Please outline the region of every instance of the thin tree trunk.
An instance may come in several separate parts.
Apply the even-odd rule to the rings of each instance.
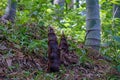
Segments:
[[[120,6],[115,4],[113,6],[113,21],[114,19],[113,27],[119,26],[119,21],[118,23],[116,19],[120,19]]]
[[[54,0],[54,4],[56,4],[60,5],[61,9],[63,9],[64,8],[65,0]],[[75,1],[76,0],[71,0],[71,2],[66,6],[70,9],[73,8]]]
[[[86,38],[85,42],[85,46],[94,48],[95,49],[99,51],[101,39],[100,35],[101,37],[100,32],[100,22],[99,7],[99,0],[86,0],[87,11],[86,26],[86,35],[85,40]]]
[[[77,3],[76,8],[79,8],[79,0],[76,0]]]
[[[64,14],[63,10],[64,12],[64,8],[65,0],[54,0],[53,4],[56,4],[60,6],[60,7],[59,11],[57,8],[56,10],[56,14],[60,14],[57,16],[56,15],[56,19],[59,20],[59,23],[61,19],[62,21],[61,14]]]
[[[113,18],[120,18],[120,6],[114,4],[113,14]]]
[[[53,4],[54,3],[55,4],[59,4],[59,0],[54,0]]]
[[[8,0],[8,6],[7,6],[5,14],[2,16],[2,21],[6,22],[9,21],[14,22],[14,21],[16,14],[16,7],[17,3],[16,0]]]
[[[63,7],[65,2],[65,0],[54,0],[54,2],[52,3],[60,5],[60,7]]]
[[[112,39],[111,37],[112,40],[111,41],[113,42],[115,51],[118,53],[119,53],[118,49],[119,51],[119,46],[118,48],[119,44],[118,45],[119,42],[118,41],[120,37],[119,38],[119,34],[118,31],[119,33],[120,21],[120,5],[114,4],[113,5],[113,17],[112,30]],[[117,58],[117,55],[116,56]]]
[[[74,6],[75,0],[71,0],[70,4],[68,6],[69,9],[74,8]]]

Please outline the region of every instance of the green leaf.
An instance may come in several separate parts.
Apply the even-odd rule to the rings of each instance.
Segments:
[[[111,2],[114,4],[120,5],[120,0],[112,0]]]
[[[67,0],[65,1],[69,4],[71,1],[72,0]]]
[[[120,42],[120,36],[113,36],[113,39],[118,42]]]
[[[120,64],[117,66],[117,70],[120,72]]]

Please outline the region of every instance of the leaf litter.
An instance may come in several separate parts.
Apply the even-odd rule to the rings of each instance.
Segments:
[[[46,74],[47,64],[48,59],[43,56],[39,55],[39,56],[34,53],[29,55],[25,55],[20,48],[16,48],[15,46],[16,45],[12,43],[7,41],[2,41],[0,44],[1,45],[0,48],[0,80],[13,80],[15,77],[18,80],[31,80],[35,78],[39,73],[40,71],[43,72],[43,77]],[[77,62],[76,64],[70,64],[66,66],[61,66],[60,72],[56,73],[55,72],[54,80],[81,80],[85,79],[92,80],[107,80],[107,75],[116,75],[120,76],[120,74],[116,69],[112,67],[110,62],[107,62],[104,58],[100,58],[102,57],[101,55],[96,58],[93,55],[94,51],[87,54],[88,58],[90,58],[94,61],[92,62],[81,63]],[[4,54],[4,52],[9,51],[11,50],[11,54],[7,55],[8,54]],[[44,78],[43,80],[53,80],[53,78],[48,79]],[[77,56],[79,57],[78,54]],[[50,72],[49,74],[51,74]],[[37,79],[39,80],[39,78]],[[96,55],[96,52],[95,53]]]

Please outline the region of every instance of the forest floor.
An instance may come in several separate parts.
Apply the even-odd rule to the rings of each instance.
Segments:
[[[44,32],[40,31],[41,30],[47,30],[42,28],[45,28],[41,26],[39,31],[39,28],[34,26],[35,22],[34,24],[26,25],[29,26],[29,27],[27,32],[26,27],[23,27],[22,28],[16,25],[15,25],[14,29],[13,27],[8,27],[8,29],[5,29],[5,27],[0,27],[0,35],[0,80],[120,80],[120,72],[116,69],[111,61],[108,61],[101,57],[102,58],[97,58],[99,57],[94,50],[88,50],[90,53],[87,55],[83,55],[83,62],[80,61],[79,58],[81,58],[81,55],[76,53],[77,57],[78,55],[78,62],[75,64],[71,64],[67,66],[61,65],[60,70],[59,72],[53,73],[47,73],[48,59],[46,55],[44,52],[37,54],[34,52],[25,51],[26,48],[18,46],[20,45],[11,40],[7,40],[9,39],[8,36],[10,35],[17,36],[26,37],[27,34],[31,32],[30,37],[30,39],[34,37],[36,39],[40,40],[40,38],[46,34],[47,36],[46,32],[42,31]],[[29,39],[29,37],[25,39],[27,39],[26,41],[30,40]],[[81,46],[77,45],[75,46],[80,46],[77,48],[81,48]],[[17,33],[18,31],[18,35],[14,34]],[[39,38],[39,36],[38,34],[41,34]],[[46,45],[48,44],[44,44],[42,46]],[[3,32],[1,32],[1,31],[5,31]],[[25,30],[23,29],[25,28]],[[43,33],[40,33],[41,32]],[[47,50],[46,51],[47,53]]]
[[[112,67],[112,63],[109,62],[104,60],[100,59],[99,60],[95,59],[91,62],[87,62],[83,63],[78,62],[77,64],[73,64],[66,66],[66,67],[62,65],[60,71],[61,72],[53,73],[48,73],[46,72],[47,66],[47,58],[42,55],[37,55],[33,53],[29,55],[25,55],[22,51],[23,50],[19,48],[18,49],[16,44],[8,41],[6,40],[0,40],[0,80],[115,80],[119,79],[120,80],[120,74],[116,69]],[[118,78],[116,79],[111,79],[110,75],[112,76],[116,76]],[[7,52],[8,52],[8,54],[4,54]]]

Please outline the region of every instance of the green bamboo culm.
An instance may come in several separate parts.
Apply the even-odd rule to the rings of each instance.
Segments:
[[[100,20],[99,5],[99,0],[86,0],[86,9],[87,13],[86,18],[86,30],[85,45],[87,47],[93,47],[91,48],[95,49],[99,51],[100,47],[101,40],[101,36],[100,31],[101,31],[100,24]]]
[[[2,18],[8,20],[12,22],[14,22],[15,17],[16,15],[16,11],[17,1],[15,0],[8,0],[8,6],[6,7],[6,11]]]

